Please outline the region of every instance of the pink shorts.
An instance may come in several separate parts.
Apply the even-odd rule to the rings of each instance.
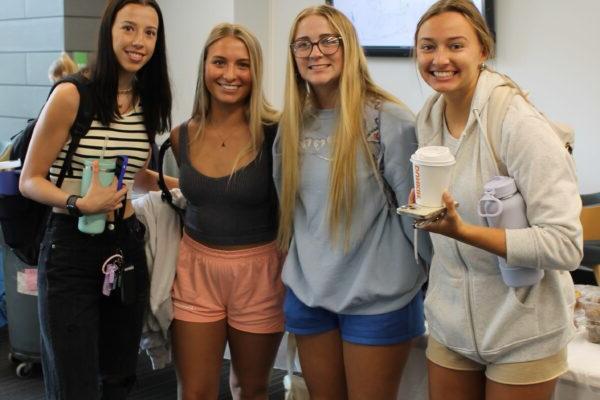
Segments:
[[[269,333],[282,332],[284,328],[283,301],[285,290],[281,280],[282,256],[274,242],[248,249],[238,250],[217,250],[201,244],[184,234],[180,245],[178,262],[172,295],[174,310],[174,319],[191,322],[213,322],[226,319],[228,324],[238,330],[253,333]]]

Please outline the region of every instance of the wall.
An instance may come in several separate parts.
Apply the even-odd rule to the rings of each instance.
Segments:
[[[217,24],[223,22],[233,22],[245,25],[255,34],[261,43],[265,62],[265,76],[270,76],[272,72],[271,64],[267,60],[271,59],[270,45],[271,35],[270,22],[270,0],[230,0],[208,1],[186,0],[159,0],[165,23],[170,75],[173,87],[174,102],[173,107],[173,121],[175,125],[190,117],[195,90],[200,54],[210,31]]]
[[[192,0],[159,0],[166,29],[167,54],[169,63],[169,69],[174,99],[173,110],[173,124],[177,125],[189,117],[191,113],[197,75],[197,70],[201,51],[208,34],[213,26],[220,22],[233,20],[234,4],[233,0],[204,1]]]
[[[600,192],[600,180],[598,158],[600,150],[597,116],[600,109],[600,80],[595,72],[600,66],[600,26],[596,17],[600,14],[600,1],[592,0],[565,1],[561,0],[498,0],[496,8],[497,28],[499,35],[497,65],[498,69],[507,73],[531,93],[531,97],[537,106],[553,119],[573,125],[576,133],[575,156],[582,193]]]
[[[579,0],[575,2],[560,0],[496,0],[497,58],[491,65],[510,75],[526,89],[530,91],[532,99],[539,108],[554,119],[572,125],[576,133],[575,156],[582,193],[600,191],[600,178],[596,159],[600,150],[600,137],[596,116],[600,109],[600,80],[597,76],[597,70],[600,66],[600,27],[596,19],[600,12],[600,0]],[[369,65],[371,73],[376,82],[402,99],[413,111],[418,111],[431,91],[419,78],[412,58],[379,58],[369,57]],[[273,89],[275,104],[281,105],[285,70],[285,54],[290,24],[298,11],[309,5],[323,3],[318,1],[294,0],[274,0],[272,21],[274,34],[274,73],[270,83]]]
[[[595,19],[600,13],[600,0],[582,0],[570,2],[562,0],[496,0],[496,27],[498,34],[497,59],[491,64],[511,76],[530,92],[535,103],[554,119],[574,125],[577,136],[575,155],[582,192],[600,191],[600,178],[594,158],[600,147],[600,135],[596,134],[595,116],[600,107],[596,94],[600,92],[600,80],[595,75],[600,63],[600,27]],[[173,122],[178,123],[188,117],[192,106],[199,55],[207,34],[214,25],[223,21],[240,22],[250,27],[260,39],[265,53],[265,91],[276,106],[281,106],[282,101],[289,28],[294,17],[304,7],[323,2],[311,0],[236,0],[205,1],[189,0],[159,0],[165,17],[168,52],[174,95]],[[85,15],[97,13],[98,0],[0,0],[0,138],[18,130],[26,119],[36,114],[46,95],[48,87],[44,70],[50,62],[71,41],[95,31],[95,24],[89,24],[78,33],[68,29],[70,19],[81,22]],[[369,65],[374,79],[417,111],[430,91],[418,76],[412,60],[404,58],[369,58]],[[61,7],[72,8],[73,12],[61,15]]]
[[[575,3],[562,0],[496,0],[497,57],[490,65],[510,75],[526,89],[530,91],[532,100],[553,119],[573,125],[576,132],[575,156],[582,193],[600,191],[600,177],[597,173],[598,167],[594,159],[600,148],[600,135],[596,133],[596,121],[594,117],[600,109],[600,101],[597,96],[600,91],[600,80],[596,75],[596,70],[600,65],[600,41],[591,39],[600,37],[600,26],[595,19],[600,13],[600,2],[593,0],[580,0]],[[375,81],[405,101],[414,111],[418,111],[431,91],[418,75],[413,60],[409,58],[383,58],[369,57],[369,67]],[[271,0],[273,72],[267,83],[274,103],[280,107],[282,102],[289,29],[296,14],[305,7],[324,2],[305,0]]]
[[[47,73],[49,65],[63,51],[92,51],[95,47],[97,29],[100,15],[103,8],[102,4],[95,0],[0,0],[0,140],[5,140],[24,127],[26,120],[37,115],[46,98],[50,85]]]
[[[600,80],[596,77],[595,69],[600,66],[600,42],[585,39],[600,37],[600,27],[592,16],[600,14],[600,2],[589,0],[579,1],[580,7],[574,7],[572,3],[556,0],[496,0],[497,58],[491,64],[499,70],[508,74],[531,93],[531,97],[537,106],[554,119],[572,125],[576,133],[575,156],[582,193],[600,191],[600,178],[596,172],[598,168],[593,159],[600,148],[600,136],[595,133],[596,123],[593,116],[600,107],[600,101],[596,96],[600,89]],[[374,60],[370,63],[375,77],[401,97],[405,98],[414,110],[418,110],[428,90],[417,79],[415,69],[411,61]],[[401,67],[400,79],[382,78],[391,76],[395,67]],[[412,88],[413,92],[407,96],[402,95],[402,87]]]

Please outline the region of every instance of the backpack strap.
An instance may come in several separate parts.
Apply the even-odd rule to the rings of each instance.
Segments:
[[[493,90],[488,101],[487,122],[487,138],[491,151],[493,157],[500,173],[505,176],[508,176],[507,168],[501,159],[499,150],[501,145],[502,133],[502,127],[504,119],[512,100],[517,93],[513,87],[507,85],[497,87]]]
[[[527,92],[523,91],[518,84],[506,75],[491,71],[505,78],[505,84],[497,87],[493,90],[488,101],[487,122],[487,140],[499,171],[503,175],[508,176],[507,167],[502,161],[499,152],[502,136],[502,125],[509,107],[512,101],[515,96],[521,96],[550,126],[556,136],[558,137],[569,154],[572,154],[574,141],[574,132],[572,128],[565,124],[558,123],[550,119],[529,100]]]
[[[381,143],[381,126],[382,104],[381,100],[376,100],[373,106],[377,112],[374,118],[375,126],[371,129],[367,131],[367,142],[377,169],[378,174],[377,179],[382,189],[388,205],[391,210],[395,212],[396,208],[398,208],[398,202],[395,194],[392,188],[384,177],[384,152]]]
[[[89,87],[89,80],[80,74],[74,74],[66,77],[56,83],[50,91],[50,95],[59,84],[67,82],[75,85],[79,93],[80,99],[78,111],[74,122],[70,129],[71,142],[68,147],[66,155],[57,180],[56,186],[60,188],[67,174],[72,175],[72,158],[82,138],[86,135],[90,128],[93,118],[93,109],[92,100]]]

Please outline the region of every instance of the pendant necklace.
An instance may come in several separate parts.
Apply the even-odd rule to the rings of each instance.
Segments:
[[[232,133],[231,133],[225,137],[224,137],[220,134],[218,130],[215,131],[215,132],[218,136],[221,141],[221,146],[220,144],[221,149],[226,148],[226,141],[231,137]]]

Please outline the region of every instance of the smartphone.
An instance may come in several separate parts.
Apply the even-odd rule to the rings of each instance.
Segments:
[[[120,155],[116,157],[115,164],[115,171],[114,173],[117,178],[117,190],[121,189],[123,185],[123,180],[127,169],[128,161],[128,156],[122,155]]]
[[[135,273],[135,269],[133,265],[129,265],[122,270],[120,274],[120,290],[121,300],[122,304],[126,305],[130,305],[134,303],[136,299],[136,288]]]
[[[406,215],[410,217],[414,218],[418,220],[431,220],[438,216],[447,209],[444,207],[430,207],[422,206],[415,203],[403,205],[397,209],[397,213],[402,215]]]

